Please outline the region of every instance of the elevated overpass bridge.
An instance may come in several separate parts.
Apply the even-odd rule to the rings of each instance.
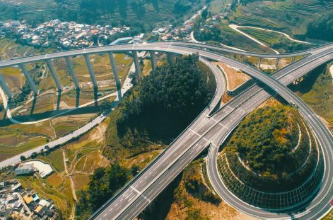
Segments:
[[[316,219],[329,211],[331,207],[329,203],[333,196],[333,187],[331,182],[333,178],[332,164],[333,152],[333,136],[311,109],[297,96],[289,90],[286,86],[318,66],[333,59],[333,45],[326,45],[322,47],[295,54],[285,54],[275,55],[257,54],[220,48],[199,44],[172,42],[163,42],[144,44],[111,46],[69,51],[4,61],[0,62],[0,68],[12,66],[19,66],[26,77],[33,93],[39,94],[25,69],[27,63],[44,61],[49,68],[56,85],[58,92],[62,92],[62,86],[52,65],[51,59],[65,58],[71,76],[78,90],[77,82],[69,57],[80,55],[84,56],[94,88],[98,89],[98,85],[94,76],[94,72],[89,59],[89,54],[102,53],[108,53],[115,77],[118,91],[120,87],[119,79],[115,66],[114,53],[132,53],[136,70],[137,80],[141,77],[139,60],[137,56],[137,51],[149,51],[153,69],[156,67],[156,61],[155,52],[167,53],[169,58],[171,54],[190,54],[197,53],[203,61],[213,70],[217,83],[217,88],[214,98],[198,117],[152,162],[94,214],[90,219],[131,219],[135,217],[150,204],[153,200],[183,169],[187,165],[205,149],[210,146],[210,151],[207,165],[209,177],[215,190],[225,201],[234,207],[246,213],[260,218],[279,219]],[[243,118],[273,94],[278,94],[288,102],[296,105],[307,123],[313,131],[320,145],[323,154],[325,171],[322,180],[313,196],[308,201],[278,212],[259,209],[236,198],[224,185],[218,174],[216,163],[218,148]],[[239,69],[257,80],[261,85],[254,85],[238,96],[232,101],[223,106],[219,106],[219,111],[212,111],[219,103],[224,90],[222,79],[218,69],[206,60],[222,62]],[[272,76],[267,75],[255,68],[217,53],[215,52],[225,52],[248,56],[277,59],[286,57],[301,56],[305,57],[278,71]],[[10,100],[13,96],[5,81],[0,77],[1,86]],[[120,99],[122,94],[118,92],[118,96]]]

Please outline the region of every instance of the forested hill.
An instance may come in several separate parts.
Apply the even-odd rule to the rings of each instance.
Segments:
[[[120,22],[132,26],[139,23],[149,29],[156,27],[156,23],[161,22],[167,22],[175,24],[183,21],[186,15],[190,16],[197,10],[204,5],[205,0],[80,0],[78,10],[78,19],[86,23],[95,23],[96,21],[100,23],[107,22]],[[66,16],[71,16],[71,13]]]
[[[112,114],[110,123],[106,133],[107,146],[106,151],[106,155],[112,157],[115,155],[127,154],[127,156],[149,150],[150,145],[167,145],[188,126],[191,122],[206,106],[213,96],[216,86],[215,80],[214,76],[208,67],[198,61],[198,56],[190,56],[183,58],[177,58],[172,65],[167,64],[158,68],[146,77],[127,94],[119,105]]]
[[[115,25],[124,24],[131,26],[143,26],[147,29],[155,28],[162,24],[176,24],[181,22],[190,17],[206,4],[210,0],[46,0],[42,1],[36,0],[23,1],[15,0],[10,2],[0,2],[0,9],[2,12],[0,15],[1,20],[11,19],[26,20],[30,23],[40,23],[52,19],[58,19],[66,21],[75,21],[80,23],[97,24],[111,24]]]
[[[332,42],[333,40],[333,13],[329,13],[324,15],[323,16],[316,19],[309,24],[307,31],[307,37],[315,39],[323,40]]]

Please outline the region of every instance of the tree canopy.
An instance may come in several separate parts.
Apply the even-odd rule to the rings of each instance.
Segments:
[[[333,41],[333,13],[329,13],[313,21],[308,25],[307,32],[307,37],[308,37],[321,40],[329,41]]]
[[[171,64],[166,64],[151,72],[150,75],[143,78],[141,83],[137,85],[125,96],[120,104],[111,117],[111,121],[107,133],[107,144],[112,150],[109,154],[114,154],[113,150],[123,148],[137,150],[147,150],[148,142],[168,144],[198,115],[206,106],[211,99],[215,91],[215,79],[209,68],[198,61],[198,56],[189,56],[187,57],[179,57]]]
[[[117,162],[116,163],[107,168],[97,168],[94,172],[94,174],[90,176],[90,180],[89,185],[87,190],[81,191],[81,194],[79,202],[76,208],[76,215],[81,219],[86,219],[91,215],[93,211],[95,211],[100,207],[109,199],[130,179],[131,175],[129,170],[120,166]]]

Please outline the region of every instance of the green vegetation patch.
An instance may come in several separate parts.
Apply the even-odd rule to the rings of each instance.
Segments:
[[[258,109],[245,118],[236,129],[230,139],[225,145],[225,153],[229,162],[230,168],[237,177],[247,185],[260,191],[275,192],[285,191],[293,189],[297,187],[305,181],[313,171],[316,165],[318,154],[314,140],[309,130],[303,121],[297,109],[280,104],[276,106],[268,106]]]
[[[296,168],[290,152],[297,144],[298,140],[298,133],[297,124],[295,117],[297,111],[288,107],[283,107],[267,107],[259,109],[254,113],[248,116],[239,126],[236,130],[227,148],[229,151],[238,153],[248,164],[251,169],[255,172],[266,175],[276,175],[285,172],[290,172]]]
[[[258,52],[263,53],[261,52],[271,53],[271,50],[268,48],[260,45],[248,38],[237,32],[228,26],[227,24],[222,23],[218,25],[213,27],[207,27],[200,30],[200,26],[198,25],[195,26],[194,37],[195,35],[196,40],[201,41],[207,41],[213,44],[221,43],[226,45],[244,49],[248,51]]]
[[[104,153],[110,157],[115,157],[115,151],[117,151],[117,156],[132,154],[133,155],[159,148],[163,145],[170,143],[205,107],[211,99],[215,90],[215,79],[213,75],[207,67],[199,62],[197,56],[187,56],[189,57],[177,58],[171,65],[167,64],[162,66],[151,72],[148,76],[143,78],[141,83],[135,86],[124,98],[117,109],[111,114],[111,120],[106,133],[106,141],[107,147]]]
[[[324,118],[329,122],[332,127],[333,125],[333,81],[332,76],[329,69],[332,63],[328,63],[330,64],[325,64],[315,69],[305,76],[303,80],[297,84],[290,87],[297,92],[304,101],[314,109],[317,114]]]
[[[201,165],[204,164],[202,159],[193,162],[188,166],[186,168],[183,175],[184,183],[186,190],[194,197],[213,204],[219,204],[221,201],[220,197],[212,193],[208,187],[204,182],[205,182],[204,177],[201,170]]]
[[[307,44],[299,43],[289,40],[288,38],[281,34],[275,32],[271,32],[250,28],[241,28],[241,30],[257,39],[258,40],[264,43],[270,47],[277,50],[282,53],[291,53],[293,52],[305,50],[311,48],[311,45]]]
[[[61,150],[57,149],[58,150],[48,151],[40,155],[38,155],[36,159],[39,159],[49,163],[58,171],[56,172],[63,172],[64,170],[64,164],[63,155]]]
[[[333,41],[333,13],[328,13],[330,14],[324,14],[324,15],[317,18],[308,25],[307,32],[307,37],[308,37],[321,40],[329,41]]]
[[[92,213],[92,212],[96,210],[101,206],[109,199],[131,178],[131,174],[129,170],[123,167],[116,163],[117,164],[113,164],[108,168],[99,168],[95,170],[93,175],[90,176],[90,180],[88,189],[81,191],[80,195],[80,199],[78,204],[76,208],[76,214],[79,219],[85,219],[89,217]]]
[[[228,18],[232,23],[236,23],[240,25],[246,25],[266,28],[269,27],[270,29],[282,31],[292,35],[300,39],[305,39],[308,26],[308,24],[322,15],[328,14],[332,10],[333,6],[331,1],[310,0],[294,1],[296,0],[273,1],[262,1],[264,0],[254,1],[251,0],[246,2],[241,1],[242,4],[238,6],[234,13],[230,13]]]

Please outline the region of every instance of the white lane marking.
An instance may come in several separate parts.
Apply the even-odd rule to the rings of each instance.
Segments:
[[[195,134],[206,141],[209,142],[209,140],[208,139],[203,136],[205,135],[200,135],[196,132],[191,129],[188,130],[192,132]]]
[[[218,121],[213,118],[211,118],[214,122],[219,123],[217,124],[223,127],[228,130],[230,129],[226,126],[222,124]]]
[[[135,188],[132,186],[129,187],[136,192],[146,200],[150,203],[151,203],[151,200],[149,199],[145,196],[139,191]]]

